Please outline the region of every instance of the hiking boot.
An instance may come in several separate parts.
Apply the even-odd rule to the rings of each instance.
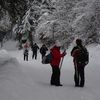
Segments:
[[[61,84],[55,84],[55,86],[64,86]]]
[[[79,87],[79,85],[77,84],[75,84],[75,87]]]
[[[84,87],[84,85],[80,85],[79,87]]]
[[[52,86],[56,84],[50,84]]]

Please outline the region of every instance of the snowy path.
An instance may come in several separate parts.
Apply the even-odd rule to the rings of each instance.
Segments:
[[[100,80],[99,75],[100,69],[100,65],[99,61],[94,63],[92,62],[96,61],[95,58],[91,57],[95,55],[95,57],[99,58],[98,54],[92,54],[93,51],[91,49],[91,56],[90,63],[87,67],[85,73],[86,71],[86,86],[83,88],[74,88],[73,75],[74,74],[72,58],[68,55],[65,57],[62,70],[61,71],[61,82],[63,85],[63,87],[59,87],[51,86],[49,84],[51,74],[51,70],[50,65],[42,65],[41,62],[41,58],[39,54],[38,56],[38,60],[32,60],[30,55],[29,60],[30,61],[23,61],[23,58],[22,51],[11,51],[8,53],[12,56],[17,58],[19,62],[20,63],[16,65],[14,64],[9,64],[8,62],[7,66],[3,66],[6,68],[0,68],[0,100],[99,100],[100,94],[99,96],[100,90]],[[30,54],[31,56],[31,51]],[[100,55],[100,52],[98,52],[99,53]],[[9,66],[8,68],[6,67]]]

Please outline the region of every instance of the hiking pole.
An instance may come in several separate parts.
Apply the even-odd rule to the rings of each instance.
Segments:
[[[60,71],[63,63],[64,57],[63,57],[60,64],[60,65],[59,69],[60,67]],[[66,49],[63,51],[66,52]]]
[[[63,57],[60,64],[60,68],[59,66],[60,70],[61,70],[62,65],[64,58],[65,57]]]

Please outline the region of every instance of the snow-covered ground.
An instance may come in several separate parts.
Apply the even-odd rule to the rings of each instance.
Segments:
[[[41,56],[38,52],[38,56],[37,60],[32,60],[31,57],[32,52],[30,50],[29,55],[29,61],[23,61],[23,51],[19,51],[16,49],[11,50],[10,46],[13,47],[10,45],[9,44],[9,49],[6,48],[7,50],[4,49],[5,47],[1,50],[0,51],[0,100],[100,100],[100,76],[99,78],[100,68],[100,45],[93,45],[88,47],[88,49],[90,53],[90,62],[86,67],[85,71],[86,83],[84,88],[80,88],[74,87],[74,78],[73,80],[74,70],[72,58],[70,55],[70,50],[71,49],[67,50],[67,54],[65,58],[64,59],[63,65],[61,71],[61,83],[64,85],[61,87],[50,86],[51,69],[50,65],[45,65],[41,64]]]

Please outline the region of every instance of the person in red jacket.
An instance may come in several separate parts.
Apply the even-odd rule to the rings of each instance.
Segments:
[[[56,42],[54,47],[51,49],[52,57],[53,57],[51,63],[50,64],[52,68],[52,74],[50,84],[53,85],[58,86],[62,86],[62,84],[60,82],[60,71],[59,64],[60,66],[61,57],[64,57],[66,54],[66,52],[63,52],[61,55],[60,49],[61,45],[60,42]]]

